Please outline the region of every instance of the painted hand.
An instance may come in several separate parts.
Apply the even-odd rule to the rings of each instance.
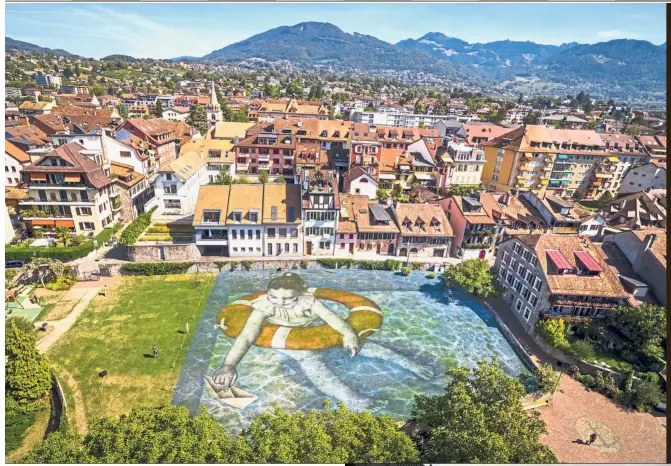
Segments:
[[[237,379],[238,375],[235,367],[229,366],[224,366],[212,379],[216,384],[224,386],[226,389],[233,385]]]
[[[345,350],[350,352],[350,356],[353,357],[360,351],[360,343],[358,338],[356,334],[352,332],[344,334],[343,341],[343,347]]]

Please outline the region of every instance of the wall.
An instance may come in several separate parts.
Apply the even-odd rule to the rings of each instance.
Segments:
[[[263,235],[264,236],[263,253],[264,256],[280,257],[285,256],[303,256],[303,241],[301,225],[281,223],[265,223]],[[268,237],[268,228],[275,228],[275,234],[274,238]],[[279,233],[280,228],[286,229],[286,235],[281,237]],[[278,244],[282,244],[282,253],[278,256]],[[291,232],[294,228],[297,233],[297,237],[291,237]],[[272,254],[268,254],[268,244],[272,244]],[[286,251],[286,243],[289,243],[290,249],[289,253]],[[297,252],[293,252],[295,247],[297,247]]]
[[[228,236],[229,254],[231,257],[240,256],[260,256],[264,255],[264,226],[259,224],[255,225],[228,225]],[[244,230],[244,240],[241,236]],[[258,239],[257,237],[258,230]]]
[[[448,197],[435,202],[440,205],[442,209],[445,213],[452,228],[454,236],[451,242],[450,255],[455,257],[458,249],[462,242],[466,225],[466,220],[462,213],[454,201]]]
[[[134,171],[146,176],[150,174],[151,168],[151,163],[149,158],[142,160],[135,149],[103,134],[102,139],[103,149],[109,161],[132,166]],[[129,157],[121,157],[121,151],[126,152],[130,152],[131,156]]]
[[[2,207],[4,207],[5,215],[5,244],[10,243],[13,238],[15,233],[12,224],[9,214],[7,206],[6,205]]]
[[[364,175],[356,179],[351,182],[349,188],[349,194],[354,194],[365,195],[372,200],[376,198],[377,183],[370,176]]]
[[[402,239],[399,240],[395,255],[401,257],[407,257],[407,252],[404,253],[403,249],[411,250],[414,249],[418,249],[417,253],[410,253],[410,260],[414,257],[434,257],[434,250],[439,249],[443,249],[443,255],[438,257],[449,257],[450,243],[442,245],[437,245],[425,243],[419,243],[403,244]]]
[[[354,251],[357,252],[356,244],[357,240],[357,235],[356,231],[351,233],[338,233],[336,236],[336,244],[334,254],[335,256],[339,257],[354,256],[350,252],[350,244],[353,244]]]
[[[632,193],[637,192],[644,191],[649,188],[654,189],[666,189],[666,170],[657,168],[654,164],[648,164],[638,167],[632,167],[624,177],[618,194]]]
[[[5,187],[15,186],[21,182],[22,178],[21,171],[22,173],[22,165],[15,159],[6,153],[4,158],[5,164],[4,174],[5,178]]]
[[[604,243],[611,242],[615,244],[625,256],[629,262],[633,265],[636,261],[642,243],[637,239],[633,233],[629,232],[625,232],[612,235],[608,235],[604,236],[603,241]]]
[[[664,307],[667,303],[667,288],[666,267],[662,266],[652,252],[648,250],[640,253],[633,265],[634,271],[642,278],[644,282],[650,285],[655,296]],[[638,247],[642,250],[642,244]]]
[[[126,246],[126,253],[127,259],[133,262],[145,262],[160,261],[159,252],[160,248],[163,249],[166,261],[190,261],[197,260],[201,258],[200,252],[195,243],[181,244],[157,244],[148,245],[138,245]]]

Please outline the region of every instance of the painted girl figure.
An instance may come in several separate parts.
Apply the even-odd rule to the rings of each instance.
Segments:
[[[301,277],[295,273],[288,272],[271,280],[269,284],[267,293],[253,300],[250,304],[253,309],[243,329],[234,342],[225,359],[222,369],[214,375],[213,382],[220,386],[227,388],[235,384],[237,377],[237,366],[258,337],[265,322],[287,328],[303,327],[308,326],[319,318],[343,336],[343,347],[353,358],[361,348],[361,344],[357,335],[350,325],[338,315],[314,297],[314,290],[306,287]]]

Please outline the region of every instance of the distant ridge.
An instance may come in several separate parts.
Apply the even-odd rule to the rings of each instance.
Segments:
[[[8,51],[14,50],[17,51],[24,51],[38,53],[42,53],[46,54],[51,52],[55,55],[60,56],[73,56],[73,54],[64,50],[60,49],[52,49],[35,45],[30,43],[17,40],[13,39],[9,37],[5,37],[5,50]]]

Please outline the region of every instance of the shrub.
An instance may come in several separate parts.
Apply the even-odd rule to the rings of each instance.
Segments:
[[[540,390],[546,393],[552,393],[555,391],[560,375],[557,371],[555,371],[551,364],[542,364],[536,368],[535,377],[538,383]]]
[[[146,229],[147,233],[169,233],[170,231],[167,225],[161,224],[155,224]]]
[[[589,342],[585,340],[576,340],[570,347],[570,351],[576,358],[587,361],[591,360],[595,357],[595,353],[593,345]]]
[[[135,244],[139,238],[149,226],[151,222],[151,216],[157,207],[153,207],[150,211],[140,214],[123,232],[119,240],[120,244],[130,245]]]
[[[76,235],[72,237],[71,236],[70,242],[71,240],[71,244],[77,246],[82,244],[88,240],[82,235]]]
[[[437,275],[435,272],[430,272],[429,274],[428,272],[427,278],[431,279],[435,279]]]
[[[330,268],[351,268],[354,261],[352,259],[344,258],[318,258],[316,261],[325,267]]]
[[[240,262],[243,270],[247,271],[251,270],[253,263],[253,261],[251,260],[244,260]]]
[[[59,276],[56,280],[46,284],[46,288],[52,291],[62,291],[69,290],[77,281],[67,276]]]
[[[575,378],[584,385],[588,387],[589,388],[593,388],[597,385],[596,384],[595,378],[591,375],[587,374],[577,374]]]
[[[4,287],[8,288],[7,284],[13,281],[13,280],[16,276],[18,272],[18,269],[6,269],[5,272],[5,278],[6,286]]]
[[[400,269],[401,265],[401,261],[397,260],[389,259],[387,259],[383,262],[384,266],[384,270],[392,271],[396,271]]]
[[[141,236],[141,240],[144,241],[171,241],[172,237],[168,234],[154,233],[149,233]]]
[[[152,262],[150,263],[131,263],[122,265],[121,270],[126,273],[138,275],[159,275],[178,274],[185,273],[193,264],[193,262]]]
[[[641,380],[634,384],[633,406],[639,411],[650,411],[651,408],[662,402],[663,398],[659,385],[655,382],[651,382],[646,380]]]
[[[400,271],[401,275],[405,276],[409,276],[412,272],[413,271],[412,268],[408,267],[401,267]]]
[[[423,266],[423,263],[415,262],[409,264],[413,271],[414,270],[421,270]]]
[[[564,350],[568,350],[569,346],[569,342],[566,335],[567,331],[566,325],[563,319],[550,319],[546,320],[537,320],[535,328],[539,336],[549,344],[554,347]]]
[[[611,398],[619,391],[619,388],[614,380],[610,374],[604,375],[604,372],[598,371],[595,381],[595,385],[598,391],[607,396]]]

